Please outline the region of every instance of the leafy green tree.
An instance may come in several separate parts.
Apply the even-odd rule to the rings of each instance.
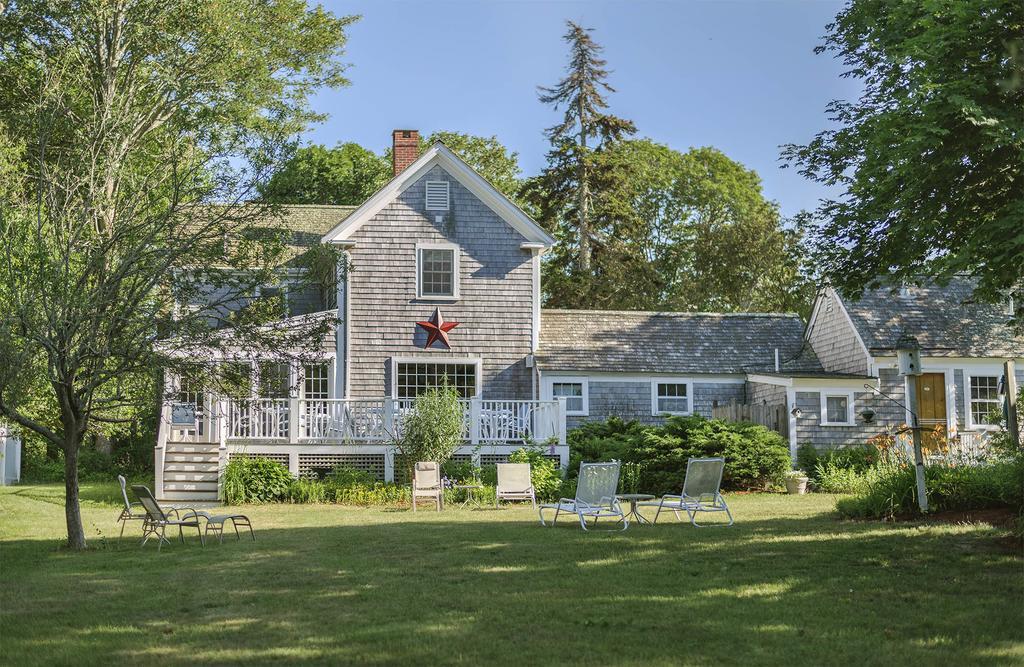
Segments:
[[[821,202],[813,235],[816,259],[833,285],[851,297],[866,288],[930,278],[941,282],[961,273],[977,277],[977,296],[993,301],[1012,288],[1020,292],[1024,263],[1024,5],[1018,0],[909,1],[853,0],[837,15],[817,52],[832,54],[848,67],[844,75],[859,80],[864,90],[857,101],[833,100],[826,109],[835,128],[818,133],[808,145],[786,145],[782,155],[808,178],[841,189],[841,196]]]
[[[242,205],[271,166],[286,156],[295,136],[319,116],[310,110],[307,99],[318,87],[346,85],[341,57],[349,18],[339,18],[294,0],[195,2],[183,0],[95,1],[21,0],[0,13],[0,107],[4,123],[0,169],[14,161],[14,182],[0,182],[0,415],[41,436],[64,453],[68,543],[77,550],[86,546],[79,506],[78,460],[85,433],[139,405],[140,393],[127,390],[131,383],[169,369],[197,377],[214,367],[218,351],[294,350],[295,359],[312,358],[330,322],[304,322],[292,328],[266,326],[273,317],[267,305],[258,301],[227,318],[210,317],[216,308],[237,301],[274,276],[285,246],[272,224],[273,209]],[[46,420],[35,415],[31,388],[43,377],[58,418]],[[209,309],[177,308],[200,293],[208,297]]]
[[[570,45],[570,58],[566,76],[554,86],[540,88],[540,102],[565,110],[561,122],[544,131],[551,144],[547,157],[548,164],[541,176],[533,181],[531,195],[543,219],[555,233],[558,243],[549,262],[552,271],[562,275],[562,279],[553,281],[551,302],[563,305],[586,303],[593,291],[590,287],[594,245],[606,237],[605,230],[594,226],[600,203],[594,200],[601,181],[607,182],[609,166],[602,154],[617,142],[635,132],[633,122],[609,114],[605,94],[615,91],[607,82],[606,61],[599,57],[602,47],[591,39],[590,31],[570,21],[564,39]]]
[[[518,153],[511,151],[502,144],[496,136],[486,137],[451,131],[437,131],[426,137],[420,136],[419,149],[420,155],[436,142],[442,142],[507,197],[519,203],[522,186],[520,178],[521,170],[518,160]],[[390,165],[391,159],[391,147],[384,152],[384,158]]]
[[[266,201],[282,204],[321,204],[358,205],[362,203],[387,182],[391,176],[390,162],[355,143],[348,142],[329,149],[319,144],[301,148],[259,190]]]
[[[713,148],[698,148],[682,153],[648,140],[622,140],[601,153],[602,167],[595,194],[594,221],[605,232],[593,245],[592,290],[586,302],[591,307],[610,309],[733,311],[741,310],[805,312],[813,297],[813,285],[807,277],[802,224],[784,225],[776,205],[764,198],[758,175]],[[546,295],[551,304],[576,306],[559,300],[581,296],[571,286],[558,283],[567,277],[554,262],[546,266]]]

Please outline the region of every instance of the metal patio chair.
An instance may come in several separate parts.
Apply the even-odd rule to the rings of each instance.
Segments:
[[[164,543],[170,543],[165,534],[167,527],[178,527],[180,540],[184,544],[183,528],[187,527],[196,529],[202,545],[205,546],[205,541],[197,510],[186,507],[178,507],[165,512],[147,487],[134,484],[131,488],[145,510],[145,517],[143,523],[143,537],[139,547],[144,546],[152,536],[159,537],[158,548],[158,553]]]
[[[535,510],[537,507],[534,487],[532,483],[530,463],[497,463],[497,478],[495,507],[499,506],[499,500],[530,500]]]
[[[134,503],[130,502],[127,494],[127,488],[125,476],[119,475],[117,477],[119,483],[124,504],[124,507],[116,521],[121,523],[120,537],[123,538],[124,529],[127,522],[135,520],[141,521],[145,521],[146,517],[145,511],[141,503]]]
[[[629,525],[616,497],[620,468],[620,463],[616,461],[602,463],[581,463],[576,492],[574,499],[561,498],[557,503],[541,505],[538,512],[542,526],[547,526],[542,513],[546,509],[555,509],[551,525],[555,523],[561,512],[576,514],[583,530],[588,530],[586,520],[593,517],[595,525],[601,517],[616,518],[622,525],[621,530],[626,530]]]
[[[443,488],[440,467],[436,462],[416,462],[414,470],[412,493],[412,510],[416,512],[417,497],[429,497],[435,500],[438,512],[443,509]]]
[[[686,512],[692,524],[697,527],[705,527],[695,521],[698,512],[725,512],[728,518],[728,523],[715,525],[731,526],[734,522],[732,515],[720,492],[720,488],[725,462],[724,458],[691,458],[688,462],[681,495],[665,495],[660,500],[638,503],[638,506],[658,507],[654,520],[655,524],[662,510],[672,510],[678,520],[682,521],[680,512]]]

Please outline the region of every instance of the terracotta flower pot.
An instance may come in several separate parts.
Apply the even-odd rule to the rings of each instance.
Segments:
[[[805,494],[809,478],[807,477],[790,477],[786,479],[786,487],[789,494]]]

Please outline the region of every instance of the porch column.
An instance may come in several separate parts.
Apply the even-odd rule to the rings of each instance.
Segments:
[[[477,398],[470,399],[469,424],[469,432],[470,444],[475,446],[480,443],[481,399]]]
[[[565,447],[566,443],[567,426],[566,421],[567,417],[566,402],[566,397],[558,397],[558,414],[557,418],[558,432],[558,444]]]

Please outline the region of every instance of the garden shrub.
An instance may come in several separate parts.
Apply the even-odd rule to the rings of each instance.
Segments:
[[[287,468],[276,462],[264,457],[255,457],[235,456],[226,464],[223,475],[224,500],[226,504],[262,503],[279,501],[288,499],[294,479]]]
[[[531,467],[531,479],[537,499],[544,501],[558,500],[562,484],[561,473],[557,464],[544,456],[541,448],[535,447],[524,447],[511,453],[508,458],[509,463],[528,463]]]
[[[925,479],[930,511],[937,512],[1009,507],[1019,514],[1024,513],[1024,457],[1017,456],[980,465],[935,463],[925,466]],[[858,518],[889,518],[902,515],[917,515],[916,482],[914,465],[907,458],[899,455],[884,456],[863,474],[863,482],[852,497],[838,499],[836,506],[837,510],[842,516]]]
[[[400,432],[394,436],[393,443],[397,450],[396,468],[401,461],[403,472],[410,474],[415,463],[419,461],[433,461],[443,466],[462,443],[465,426],[465,420],[458,392],[445,383],[442,387],[428,389],[417,396],[410,411],[401,418]]]
[[[842,466],[839,462],[833,459],[825,459],[821,462],[809,473],[815,481],[815,490],[827,493],[853,493],[864,487],[866,470],[859,471],[851,467]]]
[[[696,457],[722,456],[727,460],[723,480],[728,487],[765,489],[781,482],[783,474],[791,467],[788,445],[780,435],[762,426],[746,423],[732,423],[695,416],[672,416],[661,425],[642,425],[637,421],[626,422],[613,416],[604,422],[587,423],[570,432],[567,439],[570,446],[570,480],[575,477],[580,461],[622,460],[626,464],[637,464],[640,468],[630,469],[624,468],[622,489],[627,485],[653,494],[678,493],[681,489],[688,459]]]

